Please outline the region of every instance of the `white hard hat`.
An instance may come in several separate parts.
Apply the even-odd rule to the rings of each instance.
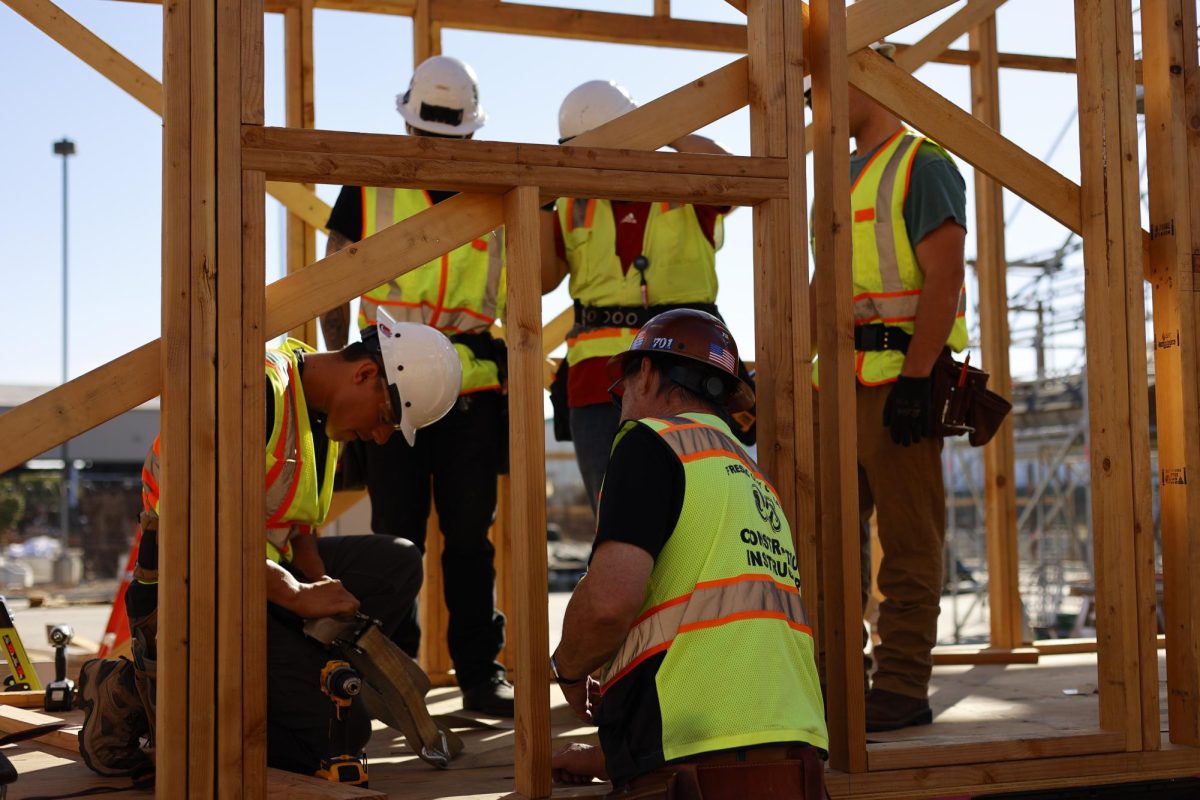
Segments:
[[[459,59],[447,56],[434,56],[424,61],[416,68],[406,92],[396,97],[397,110],[410,126],[426,132],[454,136],[464,136],[472,133],[484,125],[487,116],[479,104],[478,80],[475,72],[469,65]]]
[[[894,60],[896,48],[894,44],[881,40],[870,45],[871,49],[879,53],[889,60]],[[812,82],[811,73],[804,76],[803,89],[806,94],[811,90]]]
[[[636,104],[626,90],[614,81],[606,80],[592,80],[579,85],[565,97],[559,111],[560,144],[568,140],[600,126],[637,108]]]
[[[462,365],[456,349],[449,339],[435,328],[420,323],[396,322],[382,307],[376,311],[379,349],[384,366],[385,378],[393,407],[400,417],[397,427],[411,447],[414,443],[416,431],[437,421],[448,413],[457,400],[462,385]]]

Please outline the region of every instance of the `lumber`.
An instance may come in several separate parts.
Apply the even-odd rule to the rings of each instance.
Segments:
[[[964,646],[938,646],[933,651],[934,664],[938,666],[955,665],[999,664],[1037,664],[1042,651],[1033,647],[1005,647],[992,645],[986,647]]]
[[[1101,732],[1041,737],[1024,737],[1002,741],[955,743],[940,742],[937,747],[904,742],[873,743],[870,747],[869,762],[871,771],[897,770],[1025,760],[1025,759],[1115,753],[1124,751],[1124,739],[1118,732]]]
[[[509,397],[510,441],[523,444],[510,450],[513,614],[513,650],[516,675],[515,792],[530,798],[545,798],[551,795],[550,769],[549,664],[548,635],[545,464],[542,377],[543,361],[540,274],[536,267],[540,252],[539,190],[535,185],[515,188],[504,197],[506,260],[508,264],[508,314],[506,322],[509,359]]]
[[[1167,641],[1167,698],[1170,742],[1200,746],[1200,596],[1193,583],[1200,560],[1200,482],[1189,479],[1200,466],[1200,421],[1194,411],[1200,401],[1200,362],[1197,355],[1197,316],[1193,254],[1200,249],[1200,211],[1193,199],[1192,176],[1200,175],[1195,156],[1200,147],[1190,123],[1193,92],[1200,78],[1196,60],[1195,9],[1183,0],[1155,0],[1143,4],[1141,11],[1144,47],[1146,136],[1151,239],[1147,275],[1152,285],[1159,465],[1163,560],[1164,618]]]
[[[993,178],[1074,232],[1080,233],[1079,187],[1071,181],[909,75],[897,65],[870,50],[861,50],[851,56],[849,63],[850,82],[894,113],[937,141],[984,173]]]
[[[1076,0],[1081,170],[1081,217],[1085,265],[1085,317],[1087,328],[1089,434],[1098,642],[1101,728],[1124,734],[1127,749],[1153,748],[1157,743],[1143,740],[1142,714],[1147,696],[1139,666],[1146,636],[1140,606],[1152,615],[1154,602],[1144,603],[1137,530],[1150,534],[1148,424],[1138,174],[1132,59],[1132,13],[1128,0]],[[1157,732],[1157,698],[1153,707],[1143,711],[1156,717],[1153,734]]]
[[[59,718],[38,711],[7,705],[0,705],[0,734],[22,733],[38,726],[64,721]],[[78,752],[78,726],[70,726],[40,736],[33,740],[58,748]]]
[[[44,706],[45,698],[45,691],[24,690],[22,691],[10,691],[0,692],[0,705],[26,709],[40,709]]]
[[[436,511],[431,504],[430,514],[426,524],[426,535],[424,552],[425,576],[420,592],[417,610],[420,616],[421,640],[419,651],[419,661],[434,686],[447,686],[456,684],[452,675],[453,665],[449,654],[447,637],[449,616],[444,597],[444,579],[441,563],[444,547],[444,543]]]
[[[284,15],[284,49],[285,117],[288,128],[312,129],[315,124],[313,73],[313,0],[302,0],[297,6],[288,8]],[[286,225],[286,259],[287,273],[291,274],[318,259],[316,244],[316,228],[289,208]],[[313,346],[317,345],[317,322],[314,318],[291,330],[288,335]],[[311,194],[315,188],[310,182],[299,187]]]
[[[896,54],[895,60],[898,65],[910,72],[914,72],[921,66],[946,50],[951,43],[970,30],[992,18],[997,8],[1003,4],[1006,0],[970,0],[963,7],[915,44]],[[984,57],[979,47],[972,45],[972,49],[981,52],[980,59]]]
[[[861,685],[861,620],[859,516],[857,490],[856,387],[853,346],[852,227],[851,223],[847,69],[844,56],[847,31],[844,0],[814,0],[812,8],[812,94],[814,149],[814,193],[813,234],[815,246],[817,339],[822,387],[818,393],[821,526],[823,564],[825,673],[831,705],[829,717],[831,766],[854,774],[866,771],[865,710]]]
[[[723,174],[743,166],[749,171],[769,171],[759,164],[719,164],[728,156],[692,155],[680,160],[672,153],[629,153],[627,157],[598,150],[529,145],[509,145],[468,141],[438,140],[435,147],[426,147],[419,136],[377,136],[364,141],[358,135],[278,129],[269,134],[272,141],[287,143],[283,148],[266,145],[246,147],[246,166],[264,170],[271,179],[329,181],[351,185],[423,187],[464,192],[501,193],[515,185],[537,185],[549,197],[621,196],[629,199],[745,205],[786,194],[781,178]],[[611,166],[622,160],[633,163],[634,169]],[[721,171],[715,175],[702,174],[708,167]],[[497,161],[497,153],[508,157]]]
[[[742,25],[653,16],[545,7],[495,0],[429,0],[433,20],[447,28],[594,41],[618,42],[652,46],[739,53],[746,50],[746,28]]]
[[[1021,601],[1019,591],[1015,465],[1012,414],[984,450],[984,483],[991,645],[1000,648],[1016,648],[1022,644]],[[976,236],[977,250],[975,267],[979,286],[980,337],[984,368],[991,373],[990,388],[1007,399],[1012,396],[1009,356],[1008,300],[1003,195],[1001,184],[979,171],[975,179]],[[980,60],[971,66],[972,112],[977,119],[995,131],[1000,131],[999,76],[995,16],[985,15],[974,20],[969,36],[970,46],[980,54]],[[969,3],[965,10],[987,4]]]
[[[846,8],[846,36],[847,52],[855,52],[904,28],[951,4],[952,0],[909,0],[905,2],[894,2],[890,0],[861,0]],[[815,43],[807,42],[812,47]]]

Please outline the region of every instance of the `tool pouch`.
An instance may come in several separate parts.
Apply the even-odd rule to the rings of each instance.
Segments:
[[[933,413],[932,435],[943,438],[967,435],[970,446],[982,446],[989,442],[1013,406],[1010,402],[986,387],[990,375],[985,371],[957,361],[945,350],[935,364],[931,377],[931,406]]]
[[[155,703],[156,691],[157,665],[156,637],[157,631],[157,607],[146,616],[130,619],[135,685],[149,723],[149,740],[151,753],[155,745],[156,721],[156,707]]]

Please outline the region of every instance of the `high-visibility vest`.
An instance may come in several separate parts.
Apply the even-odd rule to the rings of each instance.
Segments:
[[[265,364],[266,377],[273,396],[273,427],[266,446],[265,508],[266,512],[267,557],[274,561],[291,560],[290,539],[299,533],[305,533],[324,522],[329,510],[338,456],[338,442],[329,440],[322,479],[319,485],[314,442],[302,383],[298,378],[296,351],[314,352],[313,348],[297,340],[288,338],[280,348],[267,350]],[[156,519],[159,511],[160,438],[156,437],[142,469],[142,495],[144,510]]]
[[[906,228],[904,210],[913,162],[922,144],[928,142],[944,157],[952,161],[951,156],[937,144],[902,128],[875,153],[861,171],[852,188],[851,199],[854,297],[853,316],[855,326],[882,323],[912,333],[919,299],[925,280]],[[900,374],[906,356],[900,350],[856,352],[856,376],[861,385],[872,386],[894,382]],[[965,286],[961,292],[957,316],[946,343],[956,353],[966,347],[968,338],[965,316]],[[817,367],[814,363],[812,381],[817,384]]]
[[[361,297],[358,321],[360,330],[376,324],[376,309],[384,305],[394,319],[431,325],[449,336],[460,333],[485,332],[505,311],[506,279],[501,230],[461,246],[368,292]],[[427,191],[420,190],[364,187],[362,191],[363,209],[363,238],[435,205]],[[500,388],[498,367],[494,361],[477,358],[467,345],[455,343],[463,368],[462,394]]]
[[[797,565],[790,529],[774,490],[719,417],[690,412],[679,417],[641,420],[667,443],[683,465],[685,478],[684,500],[678,522],[654,564],[642,609],[617,653],[602,671],[602,691],[610,690],[644,660],[666,651],[655,677],[661,714],[663,758],[669,760],[712,751],[771,743],[804,742],[827,750],[828,738],[814,656],[813,638],[801,597]],[[627,423],[617,435],[617,443],[635,424]]]
[[[717,217],[712,245],[705,236],[692,205],[658,202],[650,204],[642,253],[650,262],[645,274],[648,304],[653,306],[695,303],[715,303],[718,283],[715,267],[715,252],[723,244],[723,220]],[[585,306],[641,307],[643,301],[641,291],[641,273],[632,266],[624,274],[616,248],[617,223],[610,200],[560,198],[556,205],[570,272],[569,290],[572,298]],[[573,365],[587,358],[608,357],[627,350],[637,332],[637,328],[573,329],[568,336],[567,364]]]

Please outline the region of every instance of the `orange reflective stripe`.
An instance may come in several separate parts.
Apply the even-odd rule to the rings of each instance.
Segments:
[[[799,588],[781,583],[769,575],[758,573],[743,573],[743,574],[729,578],[701,582],[697,583],[694,591],[724,586],[736,583],[756,580],[775,583],[777,588],[781,590],[799,594]]]
[[[851,189],[852,193],[863,177],[867,173],[874,162],[880,155],[888,149],[891,144],[900,136],[905,134],[908,130],[902,127],[898,132],[891,137],[875,151],[859,173],[852,184]]]
[[[874,208],[867,208],[855,210],[853,216],[854,222],[864,222],[876,219],[876,213]]]
[[[720,626],[731,622],[749,619],[773,619],[786,622],[793,629],[805,633],[811,636],[812,632],[810,627],[801,623],[793,622],[784,612],[756,611],[745,611],[732,614],[725,617],[713,620],[707,620],[680,626],[678,633],[682,634],[691,631]]]
[[[296,401],[296,377],[293,373],[293,367],[289,364],[287,372],[289,377],[288,392],[291,402],[283,404],[283,415],[279,439],[276,446],[275,457],[276,461],[267,477],[267,491],[269,491],[285,465],[284,448],[291,419],[290,408]],[[301,449],[297,440],[295,468],[292,479],[283,500],[266,522],[269,528],[280,521],[291,504],[300,482],[303,470],[300,461]]]
[[[623,328],[603,328],[581,332],[573,337],[568,338],[567,342],[569,347],[577,342],[599,339],[620,337],[627,335],[635,335],[639,329]]]

